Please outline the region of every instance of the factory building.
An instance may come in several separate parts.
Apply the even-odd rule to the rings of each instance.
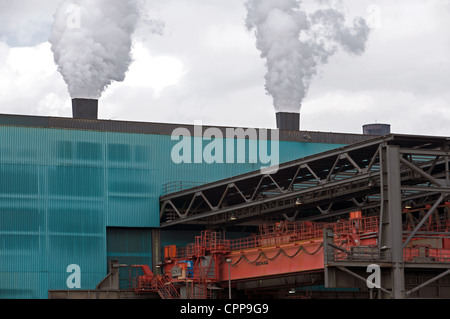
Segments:
[[[228,178],[260,169],[262,162],[251,160],[249,151],[242,161],[227,161],[179,163],[174,162],[171,153],[179,141],[171,138],[175,129],[183,129],[191,134],[192,148],[198,138],[193,125],[98,120],[94,118],[65,118],[13,115],[0,115],[0,226],[0,298],[47,299],[50,291],[77,289],[92,290],[108,275],[110,260],[116,260],[121,264],[145,264],[152,268],[160,261],[165,245],[187,245],[200,232],[199,228],[160,229],[160,197],[172,192]],[[366,140],[371,137],[357,134],[340,134],[291,130],[280,130],[279,135],[279,163],[287,162]],[[241,138],[248,151],[252,140],[251,135]],[[226,128],[222,127],[223,139],[225,143]],[[236,148],[240,138],[235,138],[233,144]],[[239,236],[230,229],[229,236]],[[201,133],[209,128],[204,126]]]
[[[65,118],[0,114],[0,252],[0,299],[17,299],[127,299],[320,298],[450,298],[450,169],[449,138],[392,134],[388,124],[367,124],[361,134],[324,133],[299,130],[299,113],[277,113],[277,130],[156,123],[98,120],[96,101],[73,100],[74,118]]]

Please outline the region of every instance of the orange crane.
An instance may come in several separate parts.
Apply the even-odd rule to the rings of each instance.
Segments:
[[[354,247],[377,247],[379,217],[363,217],[360,211],[350,213],[350,219],[333,223],[309,222],[311,221],[295,222],[284,221],[271,225],[260,225],[259,234],[244,238],[233,240],[223,239],[221,233],[209,230],[202,231],[200,236],[195,236],[195,242],[183,247],[172,245],[164,247],[164,261],[161,265],[164,275],[154,275],[148,266],[142,265],[133,266],[142,270],[143,274],[134,278],[133,286],[136,293],[153,292],[158,292],[162,298],[175,298],[202,299],[211,298],[211,288],[219,285],[226,286],[229,279],[234,282],[260,278],[265,278],[277,276],[324,269],[323,238],[323,232],[325,228],[332,228],[335,235],[335,243],[344,251],[349,251]],[[435,247],[427,246],[427,254],[432,255],[443,254],[442,248],[446,248],[444,258],[450,261],[450,238],[443,238],[441,243]],[[405,249],[405,259],[415,258],[424,252],[418,239],[419,245],[412,245]],[[450,224],[447,220],[444,226],[448,231]]]

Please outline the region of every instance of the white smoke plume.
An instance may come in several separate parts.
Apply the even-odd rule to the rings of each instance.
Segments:
[[[247,11],[246,26],[249,31],[255,30],[256,46],[261,53],[261,57],[266,60],[268,70],[265,76],[265,88],[268,94],[272,96],[276,110],[286,112],[299,112],[303,100],[306,96],[313,78],[316,74],[319,65],[328,63],[329,59],[340,48],[352,54],[363,54],[371,30],[363,18],[355,18],[351,27],[346,26],[346,19],[343,10],[331,7],[328,1],[319,1],[327,8],[320,8],[311,13],[307,13],[300,0],[248,0],[245,4]]]
[[[114,81],[123,81],[129,66],[132,61],[131,55],[132,37],[138,23],[140,2],[136,0],[72,0],[63,2],[55,14],[52,33],[49,40],[54,54],[54,58],[59,70],[68,86],[69,92],[72,98],[79,98],[98,99],[106,88]]]

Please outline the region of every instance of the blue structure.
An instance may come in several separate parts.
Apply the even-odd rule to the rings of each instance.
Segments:
[[[24,298],[43,299],[48,298],[48,290],[75,289],[93,289],[107,275],[108,259],[119,259],[120,263],[133,264],[152,264],[152,230],[159,228],[159,199],[165,184],[176,181],[209,182],[259,169],[259,163],[221,164],[175,164],[171,158],[171,150],[178,141],[172,140],[170,134],[176,127],[193,127],[172,124],[85,120],[43,117],[0,115],[0,299]],[[356,142],[365,137],[358,135],[319,133],[286,132],[280,136],[280,163]],[[189,243],[193,237],[193,231],[173,233],[161,230],[161,245]],[[71,269],[69,265],[78,265],[80,270],[77,279]]]

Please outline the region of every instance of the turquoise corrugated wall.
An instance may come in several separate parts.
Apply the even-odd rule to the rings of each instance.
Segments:
[[[159,227],[159,199],[164,183],[175,181],[209,182],[259,169],[261,164],[228,164],[174,164],[171,159],[171,149],[179,141],[172,141],[169,135],[136,134],[8,126],[0,126],[0,298],[47,298],[49,290],[67,289],[66,279],[72,274],[66,271],[68,265],[75,264],[81,267],[81,289],[94,289],[97,283],[106,275],[108,258],[123,256],[151,261],[151,254],[145,245],[137,246],[146,251],[132,251],[133,245],[123,246],[119,241],[124,238],[135,238],[136,242],[148,241],[150,246],[150,229]],[[320,144],[289,142],[280,142],[280,163],[342,146],[334,144]],[[176,234],[168,234],[163,241],[176,240]],[[109,227],[120,227],[121,232]]]
[[[135,264],[139,264],[152,265],[152,250],[151,252],[152,236],[151,229],[145,228],[129,228],[107,227],[107,260],[118,260],[120,264],[124,264],[128,265]],[[121,289],[125,289],[129,288],[129,269],[126,267],[119,268],[120,286]]]

